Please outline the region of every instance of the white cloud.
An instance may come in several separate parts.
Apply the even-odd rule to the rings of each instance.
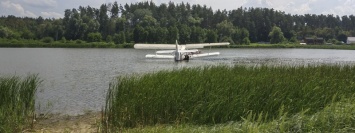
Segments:
[[[22,5],[15,3],[9,2],[11,1],[3,1],[2,0],[1,5],[4,9],[3,10],[9,13],[6,15],[16,15],[23,16],[34,17],[38,17],[35,14],[29,11],[24,9],[22,6]]]
[[[62,18],[63,16],[63,15],[56,12],[41,12],[41,16],[43,16],[45,18]]]
[[[336,6],[335,5],[333,9],[326,10],[321,13],[325,14],[335,14],[341,16],[346,15],[350,15],[354,13],[355,11],[355,6],[354,1],[350,0],[346,0],[348,1],[343,2],[343,4]]]
[[[49,8],[51,7],[55,7],[57,6],[57,2],[54,0],[24,0],[25,3],[32,6],[39,7],[45,7]]]
[[[309,13],[309,12],[311,9],[308,3],[306,4],[304,4],[297,8],[292,11],[293,13],[300,14],[305,14]]]

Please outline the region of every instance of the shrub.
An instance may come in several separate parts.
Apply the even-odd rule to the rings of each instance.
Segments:
[[[97,32],[95,33],[89,33],[87,39],[88,42],[100,42],[102,40],[102,36],[101,33]]]
[[[83,41],[79,39],[75,41],[78,45],[79,44],[83,43]]]
[[[63,36],[60,41],[60,42],[65,43],[66,43],[66,38]]]
[[[47,43],[51,43],[55,40],[51,37],[44,37],[42,40],[42,42]]]

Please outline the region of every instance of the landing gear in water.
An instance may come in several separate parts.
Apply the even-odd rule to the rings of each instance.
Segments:
[[[182,60],[189,60],[189,55],[184,55],[184,59]]]

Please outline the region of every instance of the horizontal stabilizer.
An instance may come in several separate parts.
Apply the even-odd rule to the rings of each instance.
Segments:
[[[136,49],[176,49],[176,45],[170,44],[135,44],[134,47]]]

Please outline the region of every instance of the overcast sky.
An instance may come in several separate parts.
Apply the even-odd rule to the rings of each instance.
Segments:
[[[230,10],[235,9],[242,6],[245,7],[263,7],[272,8],[283,11],[287,13],[296,14],[332,14],[341,16],[346,15],[351,15],[355,13],[355,0],[184,0],[153,0],[158,6],[162,3],[167,3],[170,1],[174,1],[175,3],[179,3],[188,1],[191,5],[194,4],[206,5],[207,7],[211,7],[215,10],[219,9],[223,10],[224,9]],[[77,8],[80,6],[86,6],[90,5],[92,7],[99,8],[101,4],[106,3],[114,2],[116,0],[0,0],[0,16],[14,15],[22,17],[24,16],[33,17],[37,17],[41,16],[45,18],[63,18],[64,10],[67,9]],[[139,2],[145,0],[117,0],[119,4],[134,3]]]

